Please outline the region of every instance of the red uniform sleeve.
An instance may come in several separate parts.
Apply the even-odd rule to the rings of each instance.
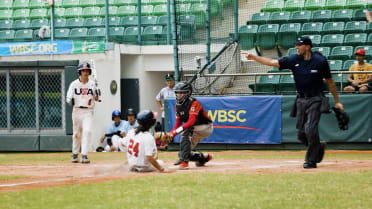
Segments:
[[[201,104],[196,100],[191,104],[189,112],[189,117],[187,122],[183,125],[183,129],[185,130],[191,127],[195,124],[196,120],[197,117],[199,113],[202,108]]]

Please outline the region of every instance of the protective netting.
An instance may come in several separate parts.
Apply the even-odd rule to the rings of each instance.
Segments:
[[[16,69],[4,70],[0,69],[0,133],[6,133],[4,134],[15,133],[32,133],[43,132],[47,133],[51,132],[56,133],[60,133],[64,132],[64,117],[65,113],[63,105],[64,91],[63,70],[59,69]]]

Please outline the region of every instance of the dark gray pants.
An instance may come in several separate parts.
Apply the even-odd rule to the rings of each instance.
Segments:
[[[297,110],[297,114],[296,116],[297,122],[296,126],[298,138],[307,148],[307,152],[305,157],[305,161],[308,162],[316,163],[319,157],[321,150],[318,126],[320,120],[321,114],[320,110],[321,100],[320,96],[316,96],[309,98],[298,98],[296,104]]]

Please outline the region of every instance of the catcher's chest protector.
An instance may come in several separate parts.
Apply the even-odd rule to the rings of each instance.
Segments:
[[[189,117],[189,111],[192,104],[195,99],[191,97],[189,97],[184,103],[180,105],[176,105],[176,113],[178,117],[179,117],[182,122],[187,122]]]

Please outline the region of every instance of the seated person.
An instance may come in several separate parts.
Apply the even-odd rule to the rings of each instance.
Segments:
[[[344,89],[345,92],[355,92],[364,93],[368,91],[371,91],[371,87],[369,87],[368,83],[372,81],[372,74],[358,74],[354,73],[356,74],[348,74],[348,78],[347,79],[348,81],[351,85],[346,86]],[[355,52],[357,63],[352,65],[349,70],[350,72],[355,71],[372,71],[372,65],[364,62],[365,56],[365,50],[361,49],[359,49]]]
[[[105,135],[101,137],[100,142],[103,143],[105,138],[107,138],[107,145],[104,149],[108,152],[113,151],[119,151],[121,150],[119,146],[119,141],[121,138],[126,136],[125,127],[125,125],[126,121],[122,120],[121,119],[121,112],[118,110],[114,110],[112,113],[112,120],[114,121],[110,126],[107,131]]]
[[[124,128],[124,132],[127,134],[129,131],[130,130],[137,127],[138,125],[138,123],[136,119],[136,112],[132,109],[134,108],[128,108],[126,116],[127,116],[127,121],[125,121]]]

